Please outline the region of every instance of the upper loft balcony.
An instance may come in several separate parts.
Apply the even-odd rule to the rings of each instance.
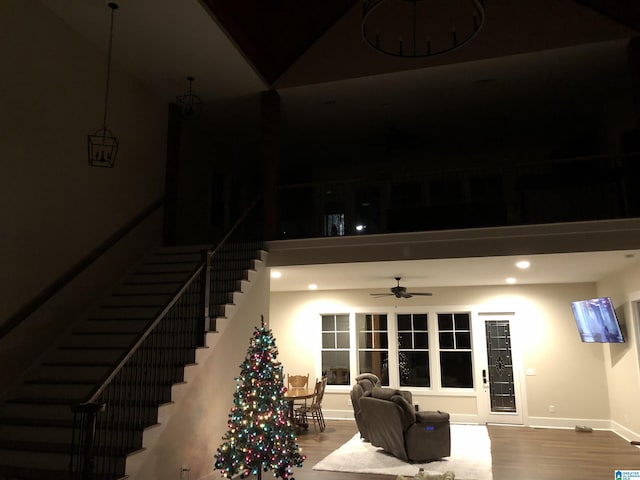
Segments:
[[[625,154],[618,156],[589,156],[558,159],[541,162],[461,169],[442,169],[428,174],[392,173],[381,177],[280,186],[278,196],[278,240],[290,239],[464,229],[607,220],[640,217],[640,154]]]

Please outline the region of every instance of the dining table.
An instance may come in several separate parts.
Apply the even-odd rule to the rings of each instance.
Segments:
[[[295,420],[295,407],[294,405],[296,401],[307,400],[313,398],[315,391],[315,387],[291,387],[286,390],[284,397],[288,401],[289,407],[289,415],[292,425],[294,425],[298,431],[308,426]]]

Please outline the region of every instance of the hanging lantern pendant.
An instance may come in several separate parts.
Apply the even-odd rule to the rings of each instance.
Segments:
[[[104,105],[103,126],[92,135],[88,135],[88,161],[91,166],[108,167],[113,167],[118,147],[118,140],[107,127],[107,117],[108,101],[110,81],[111,59],[114,18],[114,13],[118,6],[117,2],[111,1],[107,4],[111,11],[111,15],[107,62],[106,85],[105,90]]]
[[[192,82],[196,79],[191,76],[187,77],[189,84],[187,93],[183,95],[176,97],[176,102],[180,108],[180,111],[183,118],[193,118],[197,117],[202,113],[203,107],[203,103],[199,96],[193,93]]]

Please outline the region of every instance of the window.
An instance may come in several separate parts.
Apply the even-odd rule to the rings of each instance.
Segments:
[[[430,369],[429,354],[428,331],[428,318],[427,314],[397,314],[397,321],[398,343],[398,358],[399,380],[400,386],[430,387]]]
[[[440,312],[423,307],[423,312],[404,309],[394,312],[385,308],[382,313],[360,312],[337,314],[321,314],[322,338],[321,360],[322,374],[327,376],[329,385],[348,387],[359,373],[374,373],[380,380],[382,385],[397,388],[462,389],[474,389],[471,312]]]
[[[389,384],[389,364],[388,341],[387,314],[358,314],[356,317],[356,324],[358,335],[358,363],[359,373],[373,373],[380,379],[382,384],[388,386]]]
[[[327,384],[332,385],[348,385],[350,382],[350,337],[349,314],[339,314],[337,315],[322,315],[322,350],[321,354],[322,368],[322,374],[327,376]]]
[[[440,357],[441,387],[473,388],[472,360],[470,318],[469,313],[441,313],[437,314],[438,322],[438,330]]]
[[[333,213],[329,214],[324,214],[324,236],[344,236],[345,224],[344,213]]]

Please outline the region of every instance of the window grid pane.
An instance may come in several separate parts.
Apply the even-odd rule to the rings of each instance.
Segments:
[[[350,370],[349,365],[350,347],[349,314],[341,314],[339,315],[322,315],[322,350],[321,354],[322,368],[322,374],[327,376],[328,384],[335,385],[348,385],[350,382]]]
[[[441,383],[442,387],[453,388],[473,388],[472,361],[470,318],[469,313],[445,313],[438,315],[438,325],[439,329],[438,336],[440,344],[440,363]]]
[[[380,378],[382,385],[389,386],[388,358],[388,344],[387,315],[381,314],[364,314],[356,316],[356,324],[358,332],[358,365],[359,373],[372,373]]]
[[[398,339],[398,359],[399,379],[401,387],[411,386],[422,387],[430,387],[430,369],[428,335],[427,314],[399,314],[397,317]]]

